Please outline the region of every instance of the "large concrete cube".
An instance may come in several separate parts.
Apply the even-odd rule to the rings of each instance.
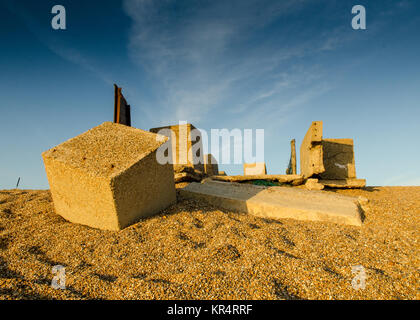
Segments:
[[[156,151],[168,138],[129,126],[106,122],[47,151],[42,154],[56,212],[68,221],[106,230],[120,230],[134,223],[140,219],[157,213],[176,201],[176,195],[172,165],[168,164],[162,165],[156,161]]]

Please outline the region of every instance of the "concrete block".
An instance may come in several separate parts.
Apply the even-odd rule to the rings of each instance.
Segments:
[[[204,172],[204,157],[201,133],[191,124],[185,123],[183,124],[153,128],[148,131],[155,133],[159,133],[170,138],[172,149],[172,161],[175,172],[180,172],[185,167],[191,167],[197,170]]]
[[[218,175],[219,173],[217,161],[213,156],[212,154],[206,154],[204,157],[204,173],[208,175],[209,176]]]
[[[324,189],[324,185],[319,183],[318,184],[318,179],[314,179],[310,178],[312,179],[307,179],[306,183],[305,184],[306,189],[311,190],[320,190]]]
[[[301,146],[300,153],[301,172],[305,179],[312,177],[319,178],[324,181],[328,179],[328,186],[334,188],[359,188],[367,183],[361,179],[356,179],[354,148],[352,139],[322,139],[322,121],[314,121],[306,134]]]
[[[315,191],[310,191],[296,188],[280,187],[264,187],[246,184],[230,183],[206,180],[204,183],[192,183],[180,190],[180,195],[187,198],[191,198],[205,201],[217,207],[231,211],[242,212],[265,218],[278,219],[290,218],[292,219],[331,222],[358,226],[362,225],[363,210],[357,198],[349,197],[329,192]]]
[[[324,172],[325,170],[323,163],[322,133],[323,126],[322,121],[314,121],[311,125],[305,136],[301,145],[300,152],[300,161],[301,173],[305,179],[314,175],[319,174]]]
[[[320,178],[327,180],[332,179],[334,180],[352,178],[356,178],[355,161],[354,156],[353,143],[352,139],[322,139],[323,157],[323,164],[326,171],[320,174]]]
[[[106,122],[49,150],[42,154],[56,213],[71,222],[83,224],[91,227],[108,230],[120,230],[143,218],[157,213],[176,201],[173,168],[171,164],[161,165],[156,161],[156,149],[168,139],[149,132],[119,124]]]
[[[243,165],[244,171],[244,175],[263,175],[267,174],[265,162],[258,162],[256,163],[249,163],[251,164],[244,163]]]

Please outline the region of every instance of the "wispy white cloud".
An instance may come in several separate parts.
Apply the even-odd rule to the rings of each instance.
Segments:
[[[92,60],[91,61],[79,51],[76,50],[64,44],[58,44],[51,42],[44,42],[47,47],[53,52],[62,58],[72,63],[81,67],[97,77],[106,83],[110,85],[114,83],[111,76],[106,73],[100,68],[96,67]]]
[[[268,1],[205,1],[184,7],[176,1],[125,0],[123,6],[126,13],[132,20],[129,48],[131,60],[152,74],[161,84],[160,108],[167,112],[161,112],[160,122],[176,122],[180,119],[199,123],[208,119],[211,114],[218,112],[230,113],[243,120],[251,120],[248,115],[257,113],[262,114],[274,109],[276,114],[304,105],[313,98],[328,91],[331,86],[323,76],[321,67],[315,65],[310,67],[302,65],[302,58],[311,56],[320,52],[334,50],[345,42],[346,38],[342,37],[343,27],[324,32],[315,37],[313,34],[305,36],[299,41],[294,41],[286,32],[276,35],[264,35],[264,28],[277,21],[304,8],[310,2],[302,0]]]

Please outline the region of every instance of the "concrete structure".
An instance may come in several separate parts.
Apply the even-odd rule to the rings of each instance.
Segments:
[[[318,182],[318,179],[316,179],[310,178],[309,180],[308,178],[305,184],[306,189],[311,190],[320,190],[324,189],[324,185]]]
[[[251,164],[244,163],[243,165],[244,171],[244,175],[263,175],[267,174],[265,162],[259,162],[255,163],[249,163]]]
[[[290,218],[300,220],[304,220],[321,221],[361,226],[363,214],[363,210],[357,198],[349,197],[329,192],[315,191],[310,191],[301,189],[284,187],[264,187],[246,184],[240,184],[211,181],[206,180],[204,183],[192,183],[180,190],[180,195],[187,198],[191,198],[203,200],[217,207],[236,212],[244,212],[257,216],[266,218],[277,219]]]
[[[318,182],[323,185],[327,187],[334,188],[350,189],[351,188],[362,188],[366,186],[366,180],[364,179],[343,179],[339,180],[319,180]]]
[[[143,218],[159,212],[176,201],[176,195],[174,183],[173,167],[169,164],[163,165],[159,164],[156,159],[156,149],[168,139],[149,132],[119,124],[106,122],[47,151],[42,154],[50,187],[56,213],[60,215],[71,222],[87,225],[91,227],[109,230],[119,230]]]
[[[218,165],[216,160],[213,156],[212,154],[206,154],[204,157],[204,173],[209,176],[217,175],[219,174]]]
[[[317,174],[324,172],[325,170],[323,163],[322,135],[322,126],[323,126],[321,121],[314,121],[311,125],[306,134],[301,145],[300,152],[300,163],[301,173],[305,179]]]
[[[353,143],[352,139],[322,139],[323,157],[323,164],[326,172],[321,173],[320,176],[323,179],[351,179],[356,178],[355,161],[354,156]]]
[[[295,141],[295,139],[292,139],[291,142],[291,155],[288,168],[287,167],[286,174],[296,174],[297,172],[296,152]]]
[[[353,139],[323,139],[322,134],[322,121],[314,121],[306,134],[301,146],[300,153],[301,172],[305,179],[312,177],[321,178],[319,182],[325,186],[336,188],[352,188],[363,187],[366,185],[366,181],[362,179],[356,179],[355,161],[353,143]],[[325,183],[322,181],[329,181]]]
[[[195,128],[192,124],[186,123],[183,124],[160,127],[150,129],[150,132],[157,133],[169,137],[171,142],[171,150],[173,166],[175,171],[179,172],[185,167],[191,167],[197,170],[204,172],[204,166],[203,149],[200,131]]]

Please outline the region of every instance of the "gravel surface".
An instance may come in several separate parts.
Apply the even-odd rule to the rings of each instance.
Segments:
[[[248,215],[223,211],[199,202],[179,199],[178,203],[156,216],[142,221],[119,232],[103,231],[70,223],[54,213],[49,191],[29,190],[0,190],[0,299],[420,299],[419,229],[420,225],[420,187],[373,187],[362,190],[341,190],[336,192],[353,196],[362,196],[370,200],[362,228],[328,223],[300,221],[289,219],[278,221],[258,218]],[[51,282],[53,277],[52,268],[56,265],[64,265],[66,272],[66,289],[52,289]],[[365,288],[357,290],[352,287],[352,266],[362,265],[366,272]]]

